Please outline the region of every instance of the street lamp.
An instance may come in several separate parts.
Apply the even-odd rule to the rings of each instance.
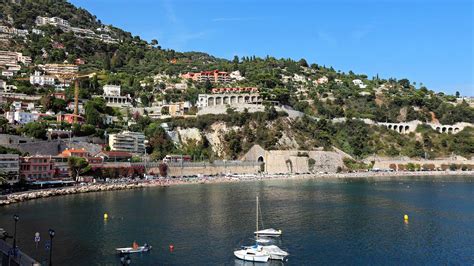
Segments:
[[[17,223],[19,220],[19,216],[15,214],[13,217],[14,221],[14,232],[13,249],[13,253],[16,258],[17,253],[16,250],[16,233]]]
[[[53,238],[55,235],[55,231],[53,229],[49,229],[50,243],[50,248],[49,261],[49,265],[52,266],[52,258],[53,242]]]

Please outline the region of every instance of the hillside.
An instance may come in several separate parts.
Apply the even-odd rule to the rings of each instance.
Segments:
[[[403,135],[379,126],[365,124],[358,119],[369,119],[376,122],[401,122],[417,120],[423,122],[450,125],[460,122],[474,123],[474,109],[470,103],[457,96],[432,91],[421,84],[413,83],[406,79],[397,79],[338,71],[333,68],[309,63],[305,60],[279,59],[269,56],[264,58],[252,57],[236,57],[232,60],[223,59],[199,52],[180,52],[160,47],[157,39],[149,43],[130,33],[110,25],[104,25],[96,16],[63,0],[51,1],[9,1],[3,0],[0,9],[0,25],[29,32],[24,36],[14,35],[0,40],[0,50],[16,51],[32,57],[32,65],[23,68],[15,75],[28,76],[38,69],[38,65],[48,63],[75,63],[79,58],[85,63],[79,65],[79,72],[84,73],[97,72],[97,76],[89,80],[82,80],[80,98],[85,102],[85,124],[81,127],[66,125],[58,126],[64,129],[72,129],[77,136],[94,134],[103,138],[105,132],[118,132],[125,129],[145,132],[150,141],[150,152],[158,159],[170,152],[182,152],[198,156],[234,159],[239,157],[255,143],[269,149],[308,149],[336,147],[360,159],[374,154],[393,156],[403,155],[420,158],[428,153],[431,157],[449,156],[453,153],[468,157],[474,155],[474,136],[472,128],[467,128],[457,134],[441,134],[428,128],[421,127],[415,132]],[[199,94],[209,93],[218,87],[256,87],[267,104],[277,103],[289,110],[293,109],[307,115],[297,118],[289,118],[269,107],[262,113],[241,113],[230,110],[226,114],[200,116],[193,118],[178,118],[155,120],[148,117],[146,109],[164,101],[168,103],[188,101],[193,105],[188,114],[193,116],[197,111],[196,103]],[[212,147],[212,136],[206,137],[199,143],[176,145],[159,128],[159,122],[168,122],[175,128],[198,128],[205,135],[221,123],[228,125],[219,137],[220,149]],[[53,86],[34,87],[27,81],[13,78],[8,82],[17,87],[17,92],[42,96],[40,103],[43,111],[70,112],[65,106],[72,101],[73,93],[71,88],[65,88],[66,100],[52,99],[49,95],[56,90]],[[103,94],[102,87],[106,84],[121,85],[122,94],[131,94],[133,108],[121,109],[105,107],[105,102],[92,96]],[[217,70],[239,73],[243,77],[224,84],[186,80],[182,78],[181,73]],[[45,121],[19,127],[3,126],[2,132],[29,134],[38,137],[44,137],[44,131],[55,123]],[[36,22],[37,17],[56,17],[67,21],[69,26],[41,25]],[[102,122],[105,116],[114,116],[118,122],[111,125]],[[337,123],[330,122],[335,118],[348,118],[347,122]],[[2,113],[9,109],[9,103],[2,106]],[[134,113],[129,109],[141,109],[146,111]],[[177,90],[178,84],[187,88]]]

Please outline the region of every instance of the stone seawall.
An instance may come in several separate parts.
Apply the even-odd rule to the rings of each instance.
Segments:
[[[185,167],[171,165],[168,169],[168,176],[173,177],[188,176],[200,174],[203,175],[208,175],[231,174],[255,174],[259,172],[260,168],[259,164],[247,165],[230,165],[226,166],[222,165],[211,165],[205,164],[199,165],[197,164],[192,166],[183,166]],[[148,169],[148,173],[153,173],[158,174],[160,170],[156,167]]]
[[[135,188],[139,188],[149,186],[145,183],[130,183],[128,184],[108,184],[106,185],[102,184],[83,186],[66,187],[64,188],[48,189],[32,191],[16,193],[7,195],[0,198],[0,205],[6,205],[14,203],[21,202],[28,200],[43,198],[54,196],[58,196],[74,194],[82,193],[103,191],[122,190]]]

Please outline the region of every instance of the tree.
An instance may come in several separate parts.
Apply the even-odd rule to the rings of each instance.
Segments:
[[[308,67],[309,66],[306,60],[304,59],[300,59],[298,63],[301,67]]]
[[[163,108],[162,106],[161,113],[163,115],[169,115],[169,107],[168,106],[164,106]]]
[[[159,166],[159,170],[160,176],[165,177],[167,177],[168,173],[168,165],[165,163],[160,163]]]
[[[456,98],[459,98],[460,96],[460,92],[458,91],[457,90],[455,94]]]
[[[86,160],[85,158],[77,157],[69,157],[68,160],[68,165],[70,169],[71,173],[71,177],[77,182],[80,175],[81,174],[88,172],[91,168],[89,164]]]
[[[41,139],[46,139],[46,133],[47,133],[45,125],[41,123],[37,122],[32,122],[25,124],[22,130],[22,132],[31,137]]]

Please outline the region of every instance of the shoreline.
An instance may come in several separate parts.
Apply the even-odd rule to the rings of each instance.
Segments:
[[[1,196],[0,201],[0,206],[4,206],[31,200],[59,196],[93,192],[125,190],[156,187],[165,187],[179,185],[204,184],[234,183],[241,182],[249,182],[267,180],[296,180],[311,179],[330,180],[353,179],[364,179],[378,181],[387,181],[409,177],[471,177],[474,182],[474,171],[428,171],[424,172],[367,172],[345,173],[339,173],[292,175],[266,175],[244,176],[223,176],[207,178],[186,179],[180,178],[149,180],[143,180],[124,183],[101,183],[97,183],[86,185],[76,185],[71,187],[51,188],[14,193]]]

